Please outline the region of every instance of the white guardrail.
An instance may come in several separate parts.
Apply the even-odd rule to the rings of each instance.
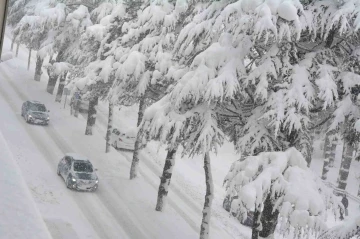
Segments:
[[[346,194],[348,198],[349,198],[355,201],[360,204],[360,198],[349,193],[345,190],[340,189],[335,186],[335,185],[330,182],[323,181],[325,185],[333,189],[334,193],[337,194]]]

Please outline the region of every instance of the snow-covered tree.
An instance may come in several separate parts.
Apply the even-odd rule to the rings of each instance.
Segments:
[[[227,193],[231,198],[236,197],[231,204],[231,212],[235,212],[237,216],[246,219],[248,212],[254,211],[254,222],[252,238],[273,236],[276,225],[280,224],[285,237],[292,238],[314,234],[316,235],[326,229],[325,221],[328,214],[333,214],[337,219],[339,215],[338,207],[342,207],[340,202],[328,187],[322,183],[321,179],[312,173],[301,153],[294,148],[290,148],[284,152],[267,152],[261,153],[257,156],[250,156],[243,161],[238,161],[234,162],[224,182],[227,189]],[[294,235],[288,235],[291,227],[294,231]]]
[[[345,239],[356,238],[360,238],[360,217],[358,216],[359,217],[354,217],[339,225],[334,227],[327,230],[318,237],[320,239]]]
[[[295,147],[302,152],[310,165],[312,146],[310,131],[314,124],[315,113],[336,105],[338,100],[339,64],[333,58],[343,51],[344,43],[339,40],[341,34],[353,35],[354,30],[357,30],[357,10],[348,6],[358,6],[357,1],[293,1],[238,1],[230,2],[224,1],[201,4],[197,5],[195,17],[181,30],[174,48],[173,57],[175,63],[169,74],[173,74],[177,82],[172,91],[163,99],[150,108],[145,121],[150,122],[146,131],[157,135],[160,130],[163,140],[168,144],[174,141],[171,132],[179,132],[188,127],[186,120],[198,117],[200,123],[206,121],[203,117],[210,115],[214,122],[211,128],[216,132],[229,134],[237,147],[243,153],[252,155],[264,151],[277,151]],[[198,131],[196,144],[185,136],[185,153],[197,151],[198,140],[210,139]],[[214,141],[208,140],[205,145],[211,145]],[[337,32],[332,29],[341,26]]]
[[[74,79],[74,83],[81,88],[86,90],[84,97],[86,99],[98,98],[101,100],[109,100],[109,107],[114,107],[122,97],[119,97],[110,93],[115,77],[115,72],[112,65],[115,63],[114,50],[117,46],[117,38],[122,35],[121,28],[125,22],[134,17],[132,13],[127,12],[127,8],[131,10],[139,5],[130,2],[128,6],[127,4],[105,2],[91,12],[91,17],[96,24],[88,27],[79,42],[79,50],[74,49],[71,59],[77,63],[79,67],[84,69],[80,75]],[[110,131],[112,126],[109,124],[106,138],[107,140],[106,145],[109,150]],[[91,132],[91,121],[88,121],[87,126],[87,132]],[[112,112],[109,108],[109,118],[108,122],[111,123]]]

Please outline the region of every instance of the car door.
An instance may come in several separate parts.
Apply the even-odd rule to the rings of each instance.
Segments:
[[[58,171],[60,174],[61,176],[62,174],[65,163],[65,157],[63,157],[60,161],[58,165]]]
[[[71,158],[67,156],[65,158],[65,163],[63,167],[62,174],[64,178],[65,179],[66,179],[70,171],[71,167]]]
[[[28,102],[27,101],[23,103],[22,108],[22,112],[24,116],[26,115],[26,111]]]

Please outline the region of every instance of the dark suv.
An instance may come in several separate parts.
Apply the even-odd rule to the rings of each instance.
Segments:
[[[27,101],[23,103],[21,111],[21,117],[22,115],[25,119],[27,123],[31,123],[47,125],[48,124],[50,119],[49,116],[48,112],[50,112],[46,109],[45,105],[37,101]]]

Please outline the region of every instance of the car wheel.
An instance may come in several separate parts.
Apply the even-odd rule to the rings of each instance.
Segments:
[[[71,189],[70,180],[69,176],[68,178],[67,176],[66,183],[67,188]]]
[[[27,123],[31,123],[30,122],[28,115],[27,115],[25,119]]]
[[[60,176],[59,166],[58,168],[57,166],[57,175]]]
[[[21,116],[24,117],[24,114],[22,109],[21,112]]]

